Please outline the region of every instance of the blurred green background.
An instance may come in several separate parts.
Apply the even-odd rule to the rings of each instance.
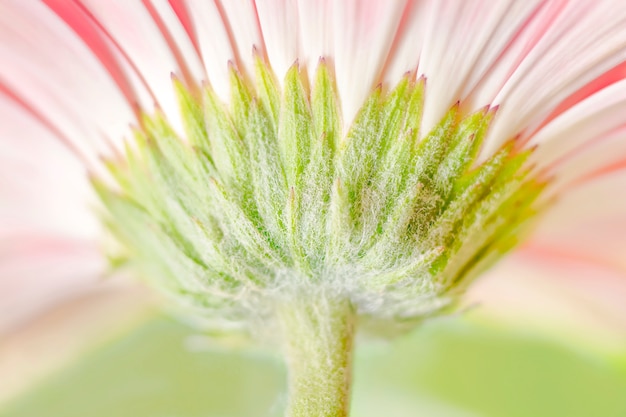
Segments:
[[[557,342],[496,328],[459,317],[432,321],[411,334],[389,343],[366,343],[358,347],[355,363],[355,381],[352,416],[357,417],[381,416],[474,417],[626,417],[626,361],[594,352],[576,350]],[[155,317],[145,322],[138,328],[85,355],[70,367],[49,377],[42,383],[0,410],[1,417],[249,417],[280,416],[285,399],[284,390],[285,371],[278,359],[258,351],[229,351],[206,347],[199,349],[201,338],[183,325],[165,317]]]

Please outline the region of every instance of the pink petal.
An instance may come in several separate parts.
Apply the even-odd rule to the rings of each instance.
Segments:
[[[119,143],[134,115],[122,92],[118,89],[110,75],[77,35],[73,32],[50,10],[38,3],[6,0],[0,18],[0,55],[3,61],[11,64],[3,66],[0,72],[0,86],[9,91],[55,126],[67,139],[89,166],[97,166],[98,154],[108,153],[111,138]],[[94,95],[93,85],[98,85],[99,93]]]
[[[604,266],[626,274],[626,260],[624,253],[626,246],[626,199],[621,197],[626,187],[626,170],[620,170],[594,179],[569,190],[557,200],[553,208],[542,217],[535,232],[528,243],[528,250],[535,252],[554,253],[558,258],[566,254],[572,258],[578,257],[582,260],[592,261]]]
[[[21,234],[47,234],[86,239],[94,239],[99,236],[100,227],[89,206],[95,201],[92,188],[88,180],[86,168],[68,147],[50,129],[25,110],[17,106],[13,100],[0,94],[0,113],[6,118],[0,125],[0,199],[0,239]]]
[[[111,153],[112,147],[120,144],[134,115],[118,79],[102,63],[83,40],[49,9],[40,3],[5,0],[0,15],[0,55],[4,64],[0,70],[0,139],[0,275],[2,320],[0,326],[3,330],[67,297],[92,287],[103,273],[105,262],[97,246],[101,235],[101,226],[93,214],[95,198],[87,176],[87,170],[101,170],[100,155]]]
[[[105,260],[101,255],[99,248],[89,241],[64,238],[29,238],[22,237],[11,239],[10,244],[0,245],[0,306],[0,333],[7,331],[21,322],[45,310],[51,306],[79,294],[94,290],[106,266]]]
[[[626,199],[621,197],[626,185],[626,171],[622,170],[596,179],[566,193],[542,219],[529,241],[484,277],[471,289],[469,302],[479,302],[485,312],[553,333],[570,335],[578,342],[623,351],[626,345],[626,261],[624,255],[626,247]]]
[[[66,300],[63,304],[47,310],[26,325],[20,326],[0,335],[0,403],[5,404],[52,373],[58,371],[91,348],[102,344],[144,319],[154,304],[145,291],[124,285],[112,285],[108,283],[100,286],[98,292],[82,294],[78,299]]]
[[[594,276],[607,277],[609,292],[621,292],[616,275],[579,267],[584,262],[622,273],[626,208],[614,195],[625,187],[622,168],[626,165],[626,5],[615,1],[551,1],[357,0],[336,2],[328,0],[187,1],[183,0],[130,2],[90,0],[28,2],[17,0],[2,0],[0,18],[0,56],[5,64],[0,69],[0,138],[0,246],[6,262],[0,266],[10,279],[2,281],[11,297],[0,305],[24,298],[53,303],[53,286],[60,292],[93,282],[103,265],[96,252],[100,227],[91,215],[94,202],[85,172],[101,170],[99,157],[117,149],[140,111],[161,107],[175,127],[181,124],[170,78],[172,71],[193,87],[206,80],[228,101],[228,62],[234,63],[242,73],[250,75],[254,49],[269,60],[280,79],[296,59],[311,74],[321,56],[334,65],[346,127],[371,89],[379,82],[391,87],[407,70],[427,77],[424,131],[433,125],[457,100],[467,112],[489,105],[501,105],[482,153],[483,158],[511,137],[519,137],[519,144],[539,145],[532,159],[538,172],[555,178],[551,196],[571,190],[546,217],[527,247],[519,274],[525,274],[524,265],[549,265],[552,273],[581,278],[568,281],[574,289]],[[58,280],[38,280],[47,274],[38,265],[59,273]],[[77,256],[81,259],[72,276],[69,260]],[[43,250],[32,242],[47,242]]]
[[[542,333],[551,338],[555,337],[572,341],[575,345],[593,349],[600,349],[613,354],[622,354],[626,345],[626,308],[623,301],[626,296],[626,281],[623,274],[576,257],[568,259],[541,252],[522,251],[511,256],[476,282],[471,288],[465,300],[465,305],[477,307],[471,314],[509,326],[514,325],[535,334]]]

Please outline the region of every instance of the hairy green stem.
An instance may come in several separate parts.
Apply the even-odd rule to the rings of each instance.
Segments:
[[[350,402],[351,375],[354,328],[354,313],[352,307],[348,301],[325,296],[310,296],[293,300],[280,311],[280,320],[283,327],[288,370],[289,392],[286,417],[344,417],[348,415]]]

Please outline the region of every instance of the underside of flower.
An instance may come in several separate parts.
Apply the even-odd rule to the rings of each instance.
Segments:
[[[282,346],[289,374],[288,416],[346,416],[349,406],[351,355],[357,330],[382,335],[411,328],[421,319],[452,310],[469,283],[523,239],[549,203],[558,200],[525,249],[518,268],[551,258],[568,288],[580,285],[577,296],[590,290],[589,282],[605,281],[601,304],[609,300],[606,318],[623,309],[615,277],[623,272],[624,204],[596,204],[612,198],[626,179],[626,9],[615,1],[507,0],[503,2],[418,0],[384,1],[147,1],[48,0],[37,2],[4,0],[0,20],[3,65],[0,69],[0,139],[7,145],[1,156],[0,217],[6,220],[0,233],[1,270],[10,281],[2,301],[32,314],[30,296],[15,296],[22,287],[56,303],[56,286],[74,289],[86,276],[93,280],[101,273],[102,222],[113,239],[104,241],[112,264],[142,278],[176,300],[207,329],[241,333]],[[47,273],[60,268],[50,249],[63,253],[62,285]],[[100,195],[99,218],[93,217],[93,188]],[[132,120],[134,138],[124,140]]]
[[[192,90],[174,79],[185,126],[184,136],[176,133],[162,114],[146,116],[122,158],[108,161],[115,184],[95,178],[94,183],[107,209],[103,215],[120,246],[116,256],[140,272],[148,280],[185,303],[218,328],[236,328],[246,331],[251,323],[276,317],[278,306],[308,294],[326,294],[349,304],[361,322],[408,324],[451,306],[467,283],[520,240],[520,234],[537,211],[536,200],[544,185],[529,175],[525,162],[530,152],[517,150],[512,140],[480,165],[476,157],[496,108],[465,115],[459,105],[452,107],[434,129],[428,132],[420,131],[426,81],[408,74],[392,89],[375,88],[345,133],[339,110],[339,101],[330,66],[321,60],[311,85],[296,64],[288,71],[281,88],[270,68],[259,57],[253,84],[231,67],[231,104],[223,104],[210,86]]]

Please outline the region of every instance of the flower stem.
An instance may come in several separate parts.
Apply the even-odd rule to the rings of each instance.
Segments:
[[[354,313],[348,301],[325,296],[310,296],[285,306],[280,313],[280,320],[283,327],[287,360],[289,385],[289,394],[286,417],[346,417],[349,413],[354,325]]]

